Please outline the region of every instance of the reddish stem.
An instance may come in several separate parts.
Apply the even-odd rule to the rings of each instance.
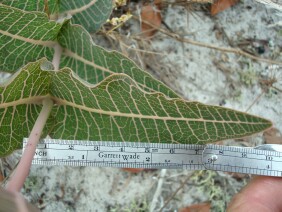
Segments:
[[[36,148],[41,136],[44,127],[49,116],[53,106],[53,101],[49,98],[47,98],[43,100],[43,107],[37,119],[31,132],[29,137],[28,142],[24,151],[21,159],[15,171],[7,185],[7,190],[13,192],[19,192],[23,185],[26,178],[27,178],[35,152]]]

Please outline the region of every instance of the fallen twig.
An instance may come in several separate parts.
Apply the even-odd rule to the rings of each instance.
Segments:
[[[182,184],[181,182],[181,184],[173,194],[166,200],[164,204],[159,211],[162,212],[164,209],[168,204],[174,197],[184,186],[186,183],[187,185],[187,183],[190,178],[190,174],[185,180]]]
[[[272,8],[273,8],[281,12],[282,10],[282,2],[270,0],[254,0],[260,3],[264,4],[269,7]]]
[[[160,176],[158,182],[157,188],[154,195],[152,202],[151,201],[150,212],[151,212],[155,211],[157,202],[158,202],[158,199],[161,193],[163,183],[164,179],[165,176],[167,171],[166,169],[162,169],[160,173]]]
[[[282,62],[272,60],[259,57],[255,56],[236,48],[225,47],[221,47],[210,44],[204,43],[181,37],[179,34],[173,33],[166,30],[158,27],[154,25],[149,22],[145,21],[143,21],[143,22],[152,27],[153,27],[162,33],[181,42],[187,43],[198,46],[212,49],[225,52],[231,53],[243,56],[259,61],[272,64],[282,65]],[[139,19],[139,18],[134,16],[133,15],[134,19],[140,20]]]

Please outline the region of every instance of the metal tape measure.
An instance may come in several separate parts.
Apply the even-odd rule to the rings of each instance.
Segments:
[[[253,148],[246,147],[224,146],[210,144],[206,145],[182,144],[152,143],[122,142],[96,141],[63,140],[49,139],[43,139],[38,146],[33,160],[33,164],[46,165],[86,166],[113,167],[140,168],[164,168],[166,169],[177,168],[193,170],[202,170],[206,169],[213,170],[251,174],[273,176],[282,177],[282,145],[264,145]],[[25,137],[23,148],[24,149],[28,140]]]

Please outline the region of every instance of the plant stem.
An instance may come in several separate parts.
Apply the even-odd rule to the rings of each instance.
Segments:
[[[191,176],[189,175],[185,180],[177,189],[174,193],[173,191],[173,194],[166,200],[164,204],[159,211],[160,212],[162,212],[168,204],[175,196],[187,183]]]
[[[166,175],[167,169],[162,169],[160,173],[160,176],[158,182],[157,188],[153,197],[153,199],[150,206],[150,212],[156,211],[156,207],[158,202],[158,198],[160,197],[163,184],[165,175]]]
[[[19,192],[22,187],[27,176],[28,176],[31,165],[32,160],[35,153],[36,148],[41,136],[41,134],[48,118],[50,114],[51,110],[53,106],[53,101],[49,98],[47,98],[43,100],[43,107],[37,119],[31,132],[29,137],[28,142],[24,151],[21,159],[18,165],[7,186],[7,190],[11,192]]]
[[[54,67],[54,70],[59,70],[59,66],[62,52],[62,48],[58,42],[54,47],[54,54],[53,58],[52,63]]]

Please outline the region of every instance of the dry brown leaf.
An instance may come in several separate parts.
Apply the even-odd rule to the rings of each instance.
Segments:
[[[4,178],[5,179],[3,175],[0,173],[0,183],[3,182]]]
[[[278,129],[274,128],[269,128],[271,129],[266,130],[263,134],[265,141],[266,144],[282,144],[282,138],[281,134]]]
[[[160,27],[162,19],[160,11],[160,1],[158,0],[156,0],[155,3],[156,6],[151,5],[146,5],[142,7],[141,14],[142,23],[141,24],[142,35],[147,38],[149,38],[153,36],[157,31],[155,28],[143,22],[148,22],[157,27]]]
[[[237,180],[240,181],[240,180],[249,178],[249,175],[247,174],[238,173],[230,172],[224,172],[230,175]]]
[[[238,0],[217,0],[213,5],[212,3],[211,10],[211,15],[213,16],[219,13],[220,12],[221,12],[234,5],[240,1]]]
[[[123,170],[129,172],[133,173],[137,173],[141,172],[145,170],[144,168],[122,168]]]
[[[199,203],[201,204],[196,204],[183,208],[179,209],[178,212],[210,212],[210,207],[211,207],[210,203]]]

